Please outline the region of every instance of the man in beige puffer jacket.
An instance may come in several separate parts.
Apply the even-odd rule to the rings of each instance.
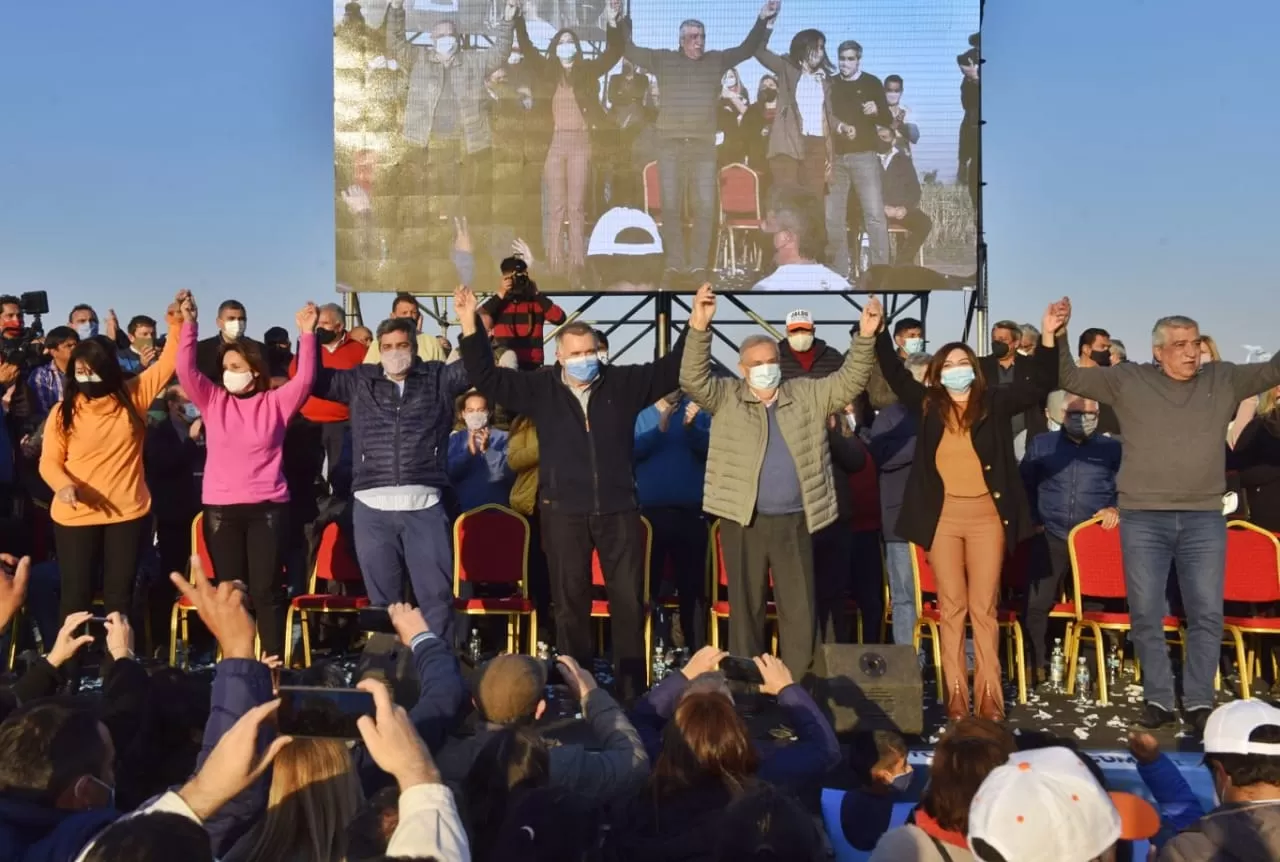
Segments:
[[[811,534],[836,521],[838,513],[827,435],[827,416],[840,410],[863,391],[874,364],[874,336],[884,316],[880,303],[872,297],[864,309],[857,335],[840,369],[826,378],[781,381],[778,347],[770,336],[749,336],[740,347],[739,370],[744,379],[714,379],[710,369],[711,326],[716,300],[711,287],[705,284],[696,295],[680,373],[681,389],[713,418],[704,489],[703,509],[720,520],[720,542],[727,574],[730,609],[730,652],[741,657],[764,653],[766,598],[771,573],[777,607],[781,656],[797,681],[810,671],[816,644],[813,564]]]

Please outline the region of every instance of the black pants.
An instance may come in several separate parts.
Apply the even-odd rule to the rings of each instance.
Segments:
[[[813,544],[802,513],[786,515],[756,515],[748,527],[726,520],[721,521],[721,542],[728,579],[730,652],[737,656],[756,656],[766,652],[765,629],[769,574],[772,569],[777,609],[781,658],[798,682],[811,670],[816,647],[815,596]]]
[[[679,605],[680,623],[686,646],[691,654],[706,643],[707,604],[706,563],[707,539],[706,522],[699,510],[675,507],[655,507],[642,510],[654,530],[649,584],[651,596],[658,596],[667,560],[671,561]]]
[[[1047,665],[1049,654],[1047,635],[1049,613],[1060,597],[1064,582],[1072,569],[1067,540],[1045,533],[1035,538],[1028,580],[1028,590],[1025,616],[1028,646],[1033,671],[1040,670]]]
[[[826,644],[851,643],[853,639],[852,621],[847,610],[851,584],[853,534],[845,521],[838,521],[812,535],[815,585],[815,599],[818,641]]]
[[[282,502],[205,507],[204,535],[216,577],[220,580],[238,580],[247,584],[257,622],[262,654],[283,656],[284,581],[283,566],[286,545],[287,505]]]
[[[932,222],[928,215],[918,208],[907,210],[906,217],[900,220],[890,220],[889,227],[904,227],[907,231],[907,236],[898,243],[894,258],[894,264],[914,264],[919,251],[932,229]]]
[[[526,516],[530,526],[530,537],[528,563],[528,578],[527,591],[537,611],[539,622],[539,632],[535,633],[535,639],[549,643],[554,641],[554,623],[551,617],[552,595],[547,560],[543,547],[540,516],[536,508],[532,516]]]
[[[859,609],[863,624],[863,643],[881,643],[885,640],[883,628],[885,579],[882,534],[877,530],[852,532],[851,563],[853,571],[852,596]]]
[[[560,652],[571,656],[586,668],[590,668],[593,656],[590,612],[592,597],[591,577],[593,548],[598,552],[609,602],[613,657],[619,696],[624,701],[635,699],[644,689],[646,682],[642,585],[643,581],[643,531],[638,511],[601,515],[564,515],[544,509],[541,513],[543,545],[546,553],[554,605],[557,642]]]

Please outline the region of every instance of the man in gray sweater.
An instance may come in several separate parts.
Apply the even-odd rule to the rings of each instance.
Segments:
[[[778,14],[781,0],[769,0],[762,7],[755,25],[741,46],[723,51],[705,51],[705,25],[690,18],[679,26],[679,50],[640,48],[632,42],[630,25],[625,27],[625,59],[655,74],[661,98],[656,124],[660,183],[661,231],[666,257],[665,287],[675,286],[672,282],[687,278],[690,287],[707,280],[714,216],[713,207],[718,197],[715,140],[717,125],[716,117],[724,72],[750,59],[767,41],[770,32],[768,25]],[[686,257],[681,202],[687,199],[691,224],[690,246]]]
[[[1226,429],[1242,400],[1280,384],[1280,351],[1270,363],[1240,366],[1225,362],[1198,364],[1202,338],[1197,322],[1177,315],[1158,320],[1152,334],[1154,365],[1128,363],[1112,367],[1077,367],[1066,352],[1060,352],[1060,388],[1112,406],[1126,434],[1118,485],[1122,549],[1134,644],[1143,667],[1146,708],[1140,723],[1152,729],[1174,722],[1174,681],[1162,627],[1169,567],[1175,562],[1187,621],[1187,643],[1182,703],[1187,722],[1201,733],[1214,704],[1214,682],[1223,629],[1226,528],[1222,510],[1225,481]]]

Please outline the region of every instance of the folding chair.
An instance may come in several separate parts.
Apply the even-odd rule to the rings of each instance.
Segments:
[[[470,616],[502,616],[507,618],[507,651],[515,654],[523,621],[528,618],[529,655],[536,651],[537,621],[536,608],[529,595],[528,566],[530,527],[525,517],[509,508],[495,504],[486,504],[461,514],[454,523],[454,609]],[[506,595],[461,597],[463,583],[471,587],[498,587],[508,591]]]
[[[291,668],[294,614],[298,614],[302,637],[304,666],[309,668],[312,663],[309,614],[352,614],[371,605],[367,596],[336,595],[317,592],[318,581],[323,580],[333,583],[358,584],[363,588],[363,579],[358,565],[349,552],[339,524],[334,522],[324,528],[308,582],[306,594],[294,596],[286,611],[283,666]]]
[[[642,612],[644,620],[645,661],[647,681],[652,685],[652,621],[650,589],[650,570],[653,541],[652,525],[647,518],[641,516],[644,546],[643,559],[643,573]],[[591,601],[590,617],[597,620],[597,647],[602,651],[604,642],[604,620],[610,617],[610,604],[607,598],[596,598]],[[592,550],[592,586],[597,591],[604,590],[607,584],[597,550]]]
[[[176,648],[178,631],[180,626],[182,640],[188,647],[187,658],[184,658],[183,668],[189,667],[189,653],[190,641],[188,616],[199,609],[194,602],[182,594],[174,604],[171,614],[169,660],[169,666],[177,666]],[[193,518],[191,547],[200,560],[205,578],[212,583],[216,583],[216,576],[203,534],[203,525],[204,513],[200,512]],[[255,655],[261,656],[260,637],[255,633]],[[194,584],[194,574],[189,572],[189,578]],[[221,651],[219,646],[216,656],[220,659]]]
[[[1250,523],[1237,520],[1228,523],[1224,598],[1226,602],[1280,606],[1280,541],[1277,536]],[[1250,699],[1258,650],[1246,648],[1244,635],[1251,634],[1260,643],[1263,637],[1280,635],[1280,616],[1227,616],[1224,621],[1224,642],[1235,647],[1239,670],[1241,699]]]
[[[651,161],[645,165],[642,171],[643,203],[644,210],[660,227],[662,223],[662,214],[661,187],[659,170],[657,161]]]
[[[719,243],[727,259],[721,259],[731,271],[738,272],[738,260],[736,238],[736,232],[760,232],[763,228],[763,215],[760,197],[760,183],[758,174],[751,168],[742,163],[734,163],[722,167],[719,172],[719,220],[721,236]]]

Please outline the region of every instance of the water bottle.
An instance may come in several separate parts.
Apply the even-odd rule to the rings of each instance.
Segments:
[[[550,662],[551,658],[549,646],[546,642],[539,641],[537,644],[537,655],[538,659],[544,662]]]
[[[1077,662],[1076,685],[1076,702],[1080,704],[1087,704],[1092,703],[1092,679],[1087,657],[1081,656]]]
[[[178,668],[186,669],[188,665],[188,650],[185,640],[180,639],[176,641],[175,658],[175,663]]]
[[[479,629],[473,628],[470,634],[468,646],[468,651],[469,657],[473,665],[479,664],[482,656],[482,647]]]
[[[1049,675],[1050,690],[1056,693],[1062,691],[1064,686],[1066,673],[1066,659],[1061,638],[1055,638],[1054,648],[1051,655]]]
[[[663,679],[667,673],[666,654],[665,646],[660,639],[654,649],[651,675],[654,686]]]
[[[1109,686],[1114,687],[1119,684],[1122,665],[1122,661],[1119,644],[1113,643],[1107,657],[1106,665],[1108,681]]]

